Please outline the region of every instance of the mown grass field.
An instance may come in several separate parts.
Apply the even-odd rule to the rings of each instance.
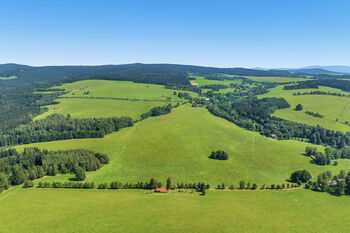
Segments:
[[[285,82],[290,82],[305,81],[310,79],[305,78],[301,78],[283,77],[268,77],[250,76],[242,76],[249,79],[260,82],[278,82],[276,83]]]
[[[124,232],[232,232],[347,232],[350,227],[349,219],[350,211],[350,196],[337,197],[324,193],[320,193],[304,190],[282,191],[208,191],[206,196],[201,196],[196,193],[183,193],[149,194],[143,190],[79,190],[57,189],[28,189],[16,188],[8,191],[0,196],[0,220],[1,232]]]
[[[136,83],[129,81],[117,81],[95,80],[85,80],[72,83],[67,83],[60,86],[54,87],[64,89],[70,93],[68,93],[61,96],[66,97],[91,97],[114,98],[134,99],[149,100],[165,100],[168,98],[175,100],[180,100],[177,96],[173,95],[174,90],[166,89],[162,85],[150,84]],[[88,94],[84,94],[84,92],[89,92]],[[195,93],[191,93],[192,95]]]
[[[350,126],[341,123],[345,121],[350,121],[350,97],[342,97],[327,95],[307,95],[293,96],[293,93],[301,93],[319,90],[333,92],[333,93],[350,94],[337,89],[326,87],[321,87],[317,89],[284,90],[282,85],[275,88],[271,89],[269,93],[259,96],[260,98],[267,97],[281,97],[286,99],[291,106],[290,108],[277,110],[274,115],[281,118],[310,125],[319,125],[325,128],[345,132],[350,132]],[[324,118],[317,118],[304,113],[306,111],[317,112],[324,116]],[[294,111],[295,107],[299,103],[303,105],[303,111]],[[335,120],[338,119],[338,122]]]
[[[21,148],[29,146],[35,146],[52,150],[78,148],[84,148],[109,154],[111,162],[98,171],[88,173],[88,180],[98,183],[115,181],[128,182],[148,181],[152,176],[164,183],[168,176],[175,182],[193,182],[203,181],[215,186],[224,182],[228,185],[233,184],[238,185],[240,180],[260,184],[283,184],[293,171],[304,168],[308,170],[314,175],[326,170],[338,171],[350,166],[350,160],[339,160],[339,166],[318,166],[311,163],[309,158],[301,155],[307,144],[296,141],[276,141],[261,136],[257,133],[245,130],[223,119],[213,116],[205,108],[193,108],[188,105],[184,105],[175,109],[169,114],[144,120],[131,127],[109,135],[101,139],[81,139],[50,142],[19,146],[16,148]],[[229,153],[229,160],[225,161],[208,160],[209,154],[218,148]],[[50,180],[67,181],[70,175],[59,176],[46,178]]]
[[[17,76],[11,76],[7,77],[0,77],[0,80],[6,80],[17,79]]]
[[[74,118],[85,118],[104,117],[102,118],[112,117],[129,116],[134,119],[138,119],[140,115],[147,112],[152,108],[158,106],[162,106],[167,104],[167,102],[157,101],[135,101],[123,100],[101,99],[87,99],[69,98],[71,99],[58,98],[59,104],[44,106],[48,108],[48,111],[34,118],[34,120],[42,119],[52,114],[70,114]]]
[[[162,106],[172,102],[175,103],[183,101],[176,95],[174,95],[174,90],[166,89],[161,85],[136,83],[125,81],[88,80],[71,83],[67,83],[63,85],[52,87],[56,89],[63,89],[69,93],[62,94],[57,100],[59,104],[44,106],[49,110],[34,118],[34,120],[42,119],[54,113],[61,114],[69,114],[74,118],[110,117],[125,116],[129,116],[135,119],[139,119],[140,115],[147,112],[152,108],[158,106]],[[197,95],[196,93],[184,91],[180,92],[186,92],[193,96]],[[53,93],[51,92],[40,92],[43,93]]]

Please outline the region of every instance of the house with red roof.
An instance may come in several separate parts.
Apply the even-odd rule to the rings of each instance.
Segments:
[[[157,188],[156,187],[155,192],[160,193],[166,193],[167,191],[167,189],[165,188]]]

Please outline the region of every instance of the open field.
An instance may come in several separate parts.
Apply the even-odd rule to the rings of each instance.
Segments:
[[[56,189],[31,189],[13,188],[0,196],[0,223],[2,232],[130,232],[134,233],[142,232],[280,232],[347,232],[350,227],[349,219],[350,211],[350,196],[337,197],[326,194],[304,190],[282,191],[208,191],[206,196],[201,196],[195,193],[146,194],[146,190],[78,190]]]
[[[262,184],[283,184],[293,171],[304,168],[308,170],[314,175],[326,170],[337,171],[348,168],[350,164],[350,160],[339,160],[339,166],[318,166],[311,163],[309,158],[301,155],[307,144],[296,141],[276,141],[261,136],[257,133],[245,130],[223,119],[213,116],[205,108],[192,108],[188,104],[175,109],[169,114],[158,117],[152,117],[138,123],[134,126],[109,135],[101,139],[80,139],[59,141],[18,146],[20,148],[31,146],[36,146],[52,150],[78,148],[82,148],[107,153],[110,158],[111,162],[96,172],[88,172],[88,180],[98,183],[115,181],[128,182],[147,181],[152,177],[165,182],[167,177],[171,177],[174,182],[188,182],[203,181],[215,186],[224,182],[228,184],[237,184],[241,180],[248,182]],[[210,153],[218,148],[229,153],[229,161],[218,161],[207,159]],[[57,180],[66,181],[71,175],[62,175],[46,179],[51,180]]]
[[[288,90],[284,90],[282,85],[275,88],[271,89],[269,93],[259,96],[260,98],[267,97],[281,97],[286,99],[291,106],[290,108],[277,110],[274,115],[281,118],[310,125],[319,125],[325,128],[345,132],[350,132],[350,126],[340,123],[346,121],[350,121],[350,97],[342,97],[327,95],[307,95],[293,96],[293,93],[301,92],[299,93],[314,91],[316,90],[334,92],[332,93],[350,94],[337,89],[326,87],[321,87],[318,89],[308,89]],[[324,116],[324,118],[318,118],[305,114],[305,111],[317,112]],[[299,103],[303,105],[303,111],[294,111],[295,106]],[[339,122],[335,122],[337,118]]]
[[[68,98],[70,99],[58,98],[59,104],[44,106],[48,108],[48,111],[34,118],[34,120],[42,119],[52,114],[70,114],[74,118],[91,118],[104,117],[102,118],[112,117],[129,116],[134,119],[138,119],[140,115],[148,111],[152,108],[158,106],[162,106],[167,104],[167,102],[155,101],[136,101],[122,100],[100,99],[88,99]]]
[[[10,76],[8,77],[0,77],[0,80],[6,80],[17,79],[17,77],[15,76]]]
[[[66,97],[91,97],[114,98],[134,99],[149,100],[162,100],[171,99],[178,100],[177,96],[173,95],[174,90],[166,89],[162,85],[150,84],[136,83],[129,81],[117,81],[95,80],[84,80],[79,82],[70,83],[62,84],[64,85],[53,87],[64,89],[70,93],[68,93],[61,96]],[[194,93],[190,93],[193,95]]]
[[[283,82],[290,82],[305,81],[310,79],[305,78],[301,78],[283,77],[269,77],[251,76],[241,76],[255,81],[266,82],[278,82],[276,83]]]

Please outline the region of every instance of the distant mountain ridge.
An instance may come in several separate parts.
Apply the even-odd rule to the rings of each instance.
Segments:
[[[310,66],[295,68],[266,68],[256,67],[252,69],[261,70],[282,70],[287,71],[300,73],[319,74],[324,74],[328,73],[329,74],[334,73],[343,74],[341,73],[346,73],[346,74],[350,73],[350,66],[323,66],[313,65],[315,66]]]

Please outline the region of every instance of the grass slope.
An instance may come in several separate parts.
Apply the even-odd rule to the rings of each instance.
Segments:
[[[11,76],[7,77],[0,77],[0,80],[8,80],[17,79],[17,76]]]
[[[335,93],[350,94],[337,89],[326,87],[321,87],[317,89],[283,90],[283,86],[278,86],[278,87],[271,89],[269,93],[260,96],[260,98],[267,97],[281,97],[286,99],[291,106],[290,108],[277,110],[274,115],[281,118],[310,125],[319,125],[325,128],[345,132],[350,132],[350,126],[346,125],[340,122],[348,121],[350,120],[350,98],[326,95],[305,95],[293,96],[293,93],[302,92],[300,93],[318,90],[327,91]],[[324,116],[324,118],[318,118],[305,114],[305,111],[317,112]],[[294,111],[295,106],[299,103],[303,105],[303,111]],[[336,118],[340,121],[336,123]]]
[[[65,115],[70,114],[74,118],[85,118],[104,117],[102,118],[121,116],[129,116],[134,119],[138,119],[142,113],[148,112],[152,108],[158,106],[162,106],[167,104],[166,102],[156,101],[135,101],[121,100],[99,99],[61,99],[56,100],[60,102],[59,104],[44,106],[48,108],[48,111],[34,118],[34,120],[42,119],[52,114],[56,113]]]
[[[135,233],[140,232],[270,232],[347,232],[350,227],[349,217],[350,213],[350,196],[337,197],[305,190],[281,191],[208,191],[206,196],[201,196],[195,193],[146,194],[146,191],[128,190],[75,190],[53,189],[23,189],[17,188],[0,195],[0,224],[2,232],[131,232]]]
[[[53,88],[62,88],[70,92],[62,96],[65,97],[92,97],[115,98],[142,99],[145,100],[164,100],[168,97],[179,100],[177,99],[179,98],[173,95],[174,90],[166,89],[161,85],[150,84],[136,83],[129,81],[117,81],[95,80],[85,80],[72,83],[67,83],[60,86]],[[90,94],[83,94],[88,91]]]
[[[174,182],[185,182],[204,181],[214,185],[224,182],[228,184],[237,184],[241,179],[259,184],[286,183],[285,179],[287,179],[293,171],[304,168],[316,175],[322,171],[343,169],[350,166],[350,160],[340,160],[338,166],[318,166],[310,163],[309,159],[301,154],[307,144],[295,141],[277,141],[266,138],[256,133],[245,130],[223,119],[213,116],[205,108],[193,108],[187,105],[175,109],[170,114],[146,119],[132,127],[123,129],[102,139],[80,139],[33,144],[24,146],[36,146],[53,150],[76,148],[83,148],[106,153],[110,156],[111,162],[98,171],[88,173],[88,180],[98,183],[115,181],[128,182],[146,181],[153,177],[158,179],[164,183],[167,177],[171,177]],[[208,160],[208,156],[213,150],[224,149],[229,155],[229,160],[225,161]],[[71,175],[62,175],[64,176],[50,177],[46,179],[66,181]]]

